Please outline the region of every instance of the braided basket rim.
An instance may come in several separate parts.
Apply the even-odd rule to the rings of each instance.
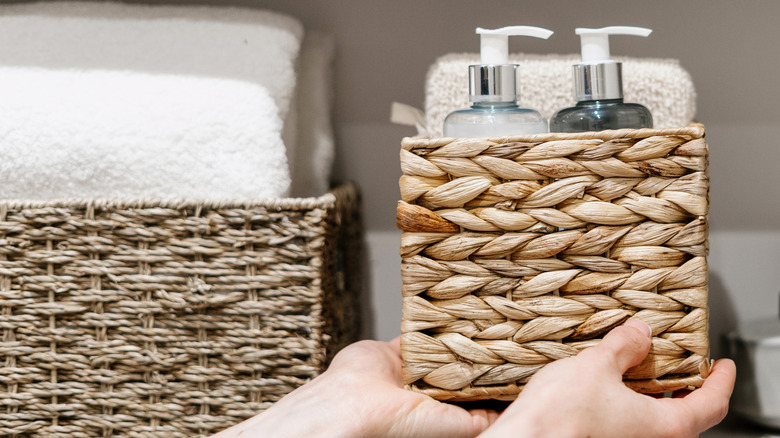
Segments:
[[[574,133],[559,133],[555,132],[542,134],[468,138],[468,140],[482,140],[499,143],[520,142],[544,142],[558,140],[610,140],[623,138],[634,139],[655,136],[679,136],[693,138],[703,138],[705,134],[705,126],[700,123],[693,123],[685,127],[679,128],[648,128],[593,131]],[[429,137],[416,136],[402,138],[402,148],[408,150],[436,147],[448,144],[459,139],[454,137]]]
[[[187,198],[173,199],[145,198],[124,199],[116,198],[95,198],[91,199],[71,198],[65,198],[46,200],[0,199],[0,208],[13,209],[42,208],[83,208],[112,209],[143,208],[204,208],[213,209],[252,208],[263,207],[276,210],[308,210],[316,208],[332,208],[341,202],[347,201],[355,196],[356,184],[352,182],[346,182],[336,186],[326,193],[317,197],[305,197],[299,198],[291,197],[244,200],[230,199],[218,200]]]

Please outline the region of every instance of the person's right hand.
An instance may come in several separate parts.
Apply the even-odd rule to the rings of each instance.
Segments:
[[[717,361],[702,387],[681,398],[656,398],[635,392],[622,384],[622,376],[627,369],[640,363],[648,353],[651,345],[650,329],[644,322],[634,319],[611,331],[597,346],[584,350],[576,356],[551,363],[538,372],[529,382],[520,395],[480,437],[622,437],[696,437],[701,432],[717,424],[725,417],[736,374],[734,362],[726,358]]]

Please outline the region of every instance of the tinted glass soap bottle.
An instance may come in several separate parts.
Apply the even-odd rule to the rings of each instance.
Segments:
[[[581,37],[582,49],[582,63],[574,65],[575,92],[576,106],[560,110],[550,119],[550,132],[579,132],[629,128],[634,129],[654,127],[651,112],[641,104],[623,102],[622,77],[622,64],[610,59],[609,43],[608,36],[613,34],[647,36],[651,33],[651,29],[621,26],[613,26],[599,29],[590,29],[578,28],[575,32]]]

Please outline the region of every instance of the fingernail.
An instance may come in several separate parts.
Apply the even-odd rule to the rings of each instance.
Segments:
[[[632,318],[627,321],[624,325],[633,327],[639,330],[648,337],[651,337],[652,331],[650,327],[647,323],[640,319],[636,318]]]

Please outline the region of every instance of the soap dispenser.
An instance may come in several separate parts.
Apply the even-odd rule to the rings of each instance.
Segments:
[[[510,26],[492,30],[477,27],[476,32],[481,37],[481,65],[469,65],[469,99],[472,104],[471,108],[456,111],[448,115],[444,122],[444,135],[450,137],[486,137],[546,133],[548,126],[546,119],[536,110],[519,107],[517,103],[517,81],[518,65],[508,64],[508,36],[528,36],[545,39],[549,38],[554,32],[542,28],[527,26]]]
[[[635,103],[624,103],[622,85],[622,63],[610,60],[609,35],[631,35],[647,37],[653,30],[645,28],[622,26],[612,26],[598,29],[576,28],[575,33],[581,37],[582,63],[574,65],[575,94],[576,106],[558,111],[550,120],[550,132],[578,132],[628,128],[653,128],[652,115],[646,107]]]

